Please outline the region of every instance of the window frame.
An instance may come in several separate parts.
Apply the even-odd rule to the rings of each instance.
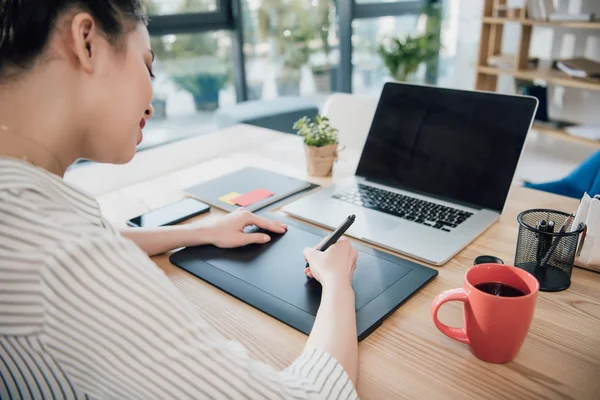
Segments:
[[[217,10],[213,12],[204,12],[180,14],[158,15],[150,15],[148,29],[151,36],[159,36],[171,34],[198,33],[220,30],[227,30],[231,32],[232,46],[232,76],[235,89],[237,102],[248,101],[245,55],[243,51],[244,44],[242,20],[242,0],[217,0]],[[340,72],[338,76],[338,92],[352,93],[352,44],[351,40],[353,32],[352,23],[355,19],[362,19],[418,14],[425,3],[437,3],[442,0],[400,0],[393,2],[359,3],[355,0],[331,0],[336,2],[338,13],[339,44],[340,58]]]

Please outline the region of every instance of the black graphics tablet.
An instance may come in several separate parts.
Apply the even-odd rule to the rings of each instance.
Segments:
[[[222,249],[212,246],[190,247],[172,254],[170,259],[172,263],[275,318],[306,334],[310,334],[320,302],[321,286],[317,281],[307,279],[303,272],[306,263],[302,256],[303,249],[317,245],[329,232],[290,219],[271,215],[269,217],[288,224],[288,231],[282,235],[273,235],[270,243],[262,245],[252,245],[235,249]],[[437,275],[437,271],[365,246],[353,244],[360,251],[353,280],[356,302],[358,340],[364,339],[389,315],[413,294]]]

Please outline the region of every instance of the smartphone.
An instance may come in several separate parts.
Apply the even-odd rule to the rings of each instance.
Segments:
[[[173,225],[190,218],[207,212],[210,210],[210,206],[198,200],[191,198],[186,199],[152,211],[131,219],[127,221],[127,225],[135,227],[156,227],[169,225]]]

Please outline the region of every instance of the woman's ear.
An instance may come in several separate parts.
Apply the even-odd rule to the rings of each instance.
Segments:
[[[76,14],[71,23],[71,36],[72,34],[73,51],[76,59],[84,70],[90,74],[93,70],[93,62],[96,50],[97,39],[99,37],[96,24],[93,18],[90,14],[83,12]]]

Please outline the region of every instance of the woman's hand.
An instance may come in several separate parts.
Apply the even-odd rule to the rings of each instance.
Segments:
[[[322,291],[320,304],[310,335],[306,344],[307,349],[319,349],[333,356],[343,367],[355,386],[357,384],[358,370],[358,350],[355,297],[354,291],[351,285],[358,253],[346,238],[341,238],[337,243],[330,247],[324,252],[309,248],[304,251],[304,255],[311,266],[304,271],[308,276],[316,278],[322,284]]]
[[[223,248],[230,248],[239,247],[254,243],[266,243],[270,241],[270,235],[263,233],[245,233],[244,228],[250,225],[254,225],[262,229],[275,233],[281,234],[286,232],[287,226],[279,222],[275,221],[253,214],[247,210],[241,208],[227,215],[203,224],[197,228],[199,237],[202,236],[205,241],[218,247]]]
[[[230,248],[243,246],[253,243],[267,243],[270,239],[269,235],[262,233],[244,233],[243,229],[249,225],[254,225],[265,230],[280,234],[286,232],[287,225],[255,215],[244,209],[239,209],[225,216],[208,221],[201,221],[196,223],[154,228],[129,228],[121,230],[122,235],[132,240],[150,256],[157,255],[176,248],[212,244],[222,248]]]
[[[351,285],[358,255],[357,250],[352,247],[349,240],[345,238],[340,238],[337,243],[328,248],[324,253],[313,248],[308,248],[304,250],[304,256],[310,266],[304,271],[307,276],[317,279],[323,286],[335,284]]]

